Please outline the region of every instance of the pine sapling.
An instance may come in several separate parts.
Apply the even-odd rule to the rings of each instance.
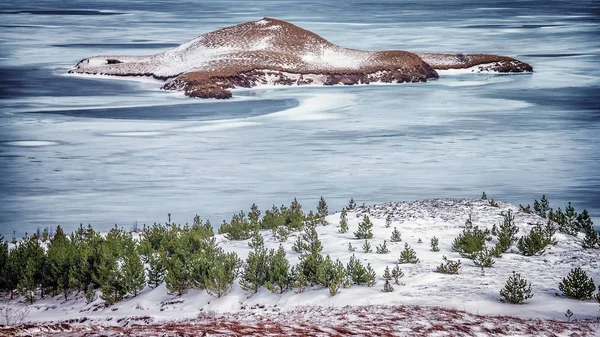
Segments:
[[[382,290],[384,292],[393,292],[394,290],[394,289],[389,280],[386,279],[385,282],[384,286]]]
[[[531,284],[519,274],[513,271],[513,275],[509,277],[504,287],[500,292],[500,300],[503,302],[513,304],[524,304],[526,300],[534,296],[531,289]]]
[[[400,242],[402,241],[401,237],[401,233],[398,231],[396,227],[394,227],[390,241],[393,242]]]
[[[439,242],[438,238],[434,236],[431,240],[430,243],[431,248],[430,250],[434,252],[438,252],[440,250],[439,247]]]
[[[386,240],[384,240],[383,244],[378,245],[376,248],[376,252],[379,254],[386,254],[390,252],[388,248],[387,247]]]
[[[420,237],[417,242],[419,244],[423,243],[422,239]]]
[[[371,245],[370,245],[369,241],[365,239],[364,244],[362,246],[363,251],[366,253],[371,253],[372,251]]]
[[[385,228],[390,228],[392,221],[391,213],[390,215],[389,213],[386,217],[385,224]]]
[[[404,249],[405,250],[401,251],[399,262],[401,264],[409,263],[414,264],[418,263],[420,260],[417,258],[416,253],[408,244],[409,243],[405,243]]]
[[[373,224],[370,219],[368,215],[365,215],[363,219],[359,224],[358,229],[354,234],[357,239],[370,239],[373,237],[372,228],[373,228]]]
[[[356,251],[356,248],[352,246],[352,245],[349,241],[348,246],[348,251],[352,252]]]
[[[404,275],[403,271],[402,271],[398,265],[396,265],[392,270],[391,274],[394,279],[395,284],[400,285],[399,279],[403,277]]]
[[[460,260],[456,261],[450,260],[449,261],[445,255],[441,258],[443,259],[443,263],[439,266],[436,268],[436,272],[440,273],[449,274],[458,274],[461,264]]]
[[[562,280],[559,285],[559,289],[565,297],[573,298],[579,300],[584,300],[592,298],[594,292],[596,288],[593,279],[587,275],[583,269],[579,268],[575,268],[570,271],[567,277]]]
[[[484,268],[490,268],[493,266],[495,262],[493,258],[494,252],[493,248],[492,250],[486,248],[483,250],[475,253],[473,259],[474,264],[479,267]]]
[[[349,229],[348,227],[347,210],[344,208],[343,208],[340,215],[340,227],[338,231],[340,233],[347,233]]]

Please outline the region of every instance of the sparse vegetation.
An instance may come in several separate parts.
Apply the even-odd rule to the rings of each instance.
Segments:
[[[460,260],[456,261],[450,260],[449,261],[445,255],[442,257],[443,263],[436,268],[436,272],[440,273],[449,274],[458,274],[461,264]]]

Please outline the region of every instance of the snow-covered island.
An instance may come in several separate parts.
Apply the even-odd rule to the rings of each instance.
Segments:
[[[273,85],[345,85],[379,83],[425,82],[429,79],[438,77],[437,69],[445,71],[455,69],[468,72],[489,72],[511,73],[532,72],[533,68],[528,64],[509,57],[483,54],[449,54],[415,53],[397,50],[381,51],[366,51],[344,48],[329,42],[318,35],[287,22],[271,18],[264,18],[260,20],[224,28],[204,34],[171,50],[151,56],[93,56],[80,61],[69,73],[120,76],[150,76],[164,81],[163,90],[182,90],[187,96],[205,98],[229,98],[233,95],[229,89]]]
[[[599,282],[598,238],[586,211],[577,215],[570,205],[563,211],[550,211],[545,197],[532,208],[483,199],[435,199],[357,207],[352,201],[342,212],[330,214],[323,199],[315,212],[307,212],[295,200],[291,205],[260,212],[254,207],[246,214],[237,214],[214,235],[211,223],[195,218],[191,226],[157,225],[130,232],[116,229],[101,234],[84,227],[69,236],[57,232],[50,239],[47,233],[5,246],[10,255],[36,251],[46,256],[38,267],[31,253],[26,267],[13,269],[22,272],[18,285],[11,285],[13,297],[5,296],[0,323],[12,324],[0,328],[0,334],[70,336],[122,335],[151,336],[223,336],[235,335],[258,336],[301,335],[338,336],[593,336],[600,307],[594,298],[596,287],[579,272]],[[41,288],[36,278],[48,283]],[[1,253],[0,262],[8,263]]]

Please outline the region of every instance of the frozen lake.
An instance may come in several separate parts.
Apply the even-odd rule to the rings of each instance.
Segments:
[[[176,222],[190,222],[196,213],[216,224],[256,202],[262,209],[297,198],[306,207],[314,208],[322,194],[333,209],[340,209],[352,197],[367,204],[438,197],[479,197],[484,190],[489,197],[526,205],[545,193],[555,208],[572,201],[578,211],[586,207],[599,223],[600,219],[600,3],[585,1],[454,1],[377,1],[373,2],[285,1],[161,1],[46,1],[41,5],[12,0],[0,3],[0,235],[32,233],[38,227],[62,225],[70,231],[81,222],[100,228],[165,221],[168,212]],[[67,70],[85,57],[102,54],[133,55],[158,53],[212,30],[266,16],[290,21],[344,47],[375,50],[396,49],[425,52],[490,53],[514,57],[531,64],[536,73],[516,75],[477,74],[444,76],[429,83],[348,87],[262,89],[234,91],[234,100],[222,102],[188,99],[179,93],[159,91],[160,83],[66,76]]]

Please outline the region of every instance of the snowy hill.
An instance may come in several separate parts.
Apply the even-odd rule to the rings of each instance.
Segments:
[[[183,90],[188,96],[206,98],[231,98],[230,88],[246,88],[264,85],[348,85],[352,84],[422,82],[438,76],[434,69],[469,69],[474,72],[487,71],[508,72],[532,72],[532,66],[511,58],[502,56],[477,54],[469,55],[435,54],[427,53],[419,54],[403,51],[365,51],[340,47],[309,31],[284,21],[270,18],[263,19],[220,29],[200,36],[175,48],[159,54],[147,56],[93,56],[81,61],[68,73],[122,76],[148,76],[167,81],[163,88],[173,90]]]
[[[420,306],[426,308],[440,307],[468,311],[476,322],[483,315],[515,316],[524,319],[534,318],[564,320],[564,313],[569,309],[575,313],[573,319],[590,320],[598,316],[598,303],[594,301],[577,301],[558,296],[558,284],[572,268],[581,267],[596,280],[600,280],[597,249],[581,249],[581,238],[555,233],[557,243],[548,247],[540,256],[523,256],[513,247],[497,259],[494,266],[483,270],[451,250],[452,241],[460,232],[470,214],[474,225],[485,228],[491,228],[503,219],[501,212],[513,211],[519,231],[518,236],[527,235],[534,224],[546,222],[536,215],[521,212],[513,205],[501,201],[496,208],[487,200],[473,199],[433,199],[360,207],[348,212],[349,233],[338,234],[340,213],[327,216],[328,225],[318,226],[317,231],[323,246],[323,254],[347,263],[353,253],[348,251],[349,242],[356,248],[354,255],[364,263],[370,263],[377,275],[376,283],[373,287],[353,286],[332,297],[327,289],[312,288],[300,293],[289,290],[281,295],[272,293],[262,287],[255,295],[242,290],[236,281],[230,293],[218,299],[201,290],[192,290],[181,296],[168,295],[164,284],[154,289],[146,288],[139,296],[126,299],[110,307],[105,307],[100,299],[88,305],[80,294],[66,301],[60,296],[39,300],[29,307],[25,322],[81,322],[85,325],[107,325],[156,324],[184,319],[196,319],[200,313],[211,317],[228,316],[244,321],[241,317],[268,316],[275,311],[281,321],[287,312],[300,316],[321,308],[341,314],[358,310],[377,311],[386,306]],[[514,270],[531,282],[534,295],[524,306],[500,303],[498,293]],[[414,248],[420,261],[416,264],[400,264],[405,275],[392,293],[381,292],[384,283],[382,275],[386,266],[394,267],[406,242]],[[388,254],[364,253],[360,247],[364,240],[355,239],[353,233],[366,214],[372,219],[374,236],[370,241],[373,248],[387,240]],[[244,260],[251,249],[247,241],[231,241],[220,235],[216,235],[218,244],[227,251],[234,251]],[[443,254],[452,260],[461,259],[462,265],[459,275],[447,275],[434,272],[441,262]],[[283,244],[291,265],[298,263],[298,255],[291,249],[298,233],[294,233]],[[280,244],[269,231],[262,231],[266,248],[277,248]],[[429,242],[433,236],[439,238],[439,252],[431,252]],[[394,227],[400,231],[402,242],[389,242]],[[392,221],[391,226],[386,229],[386,218],[389,214]],[[495,238],[486,244],[490,247],[497,242]],[[12,309],[23,307],[13,301]]]

